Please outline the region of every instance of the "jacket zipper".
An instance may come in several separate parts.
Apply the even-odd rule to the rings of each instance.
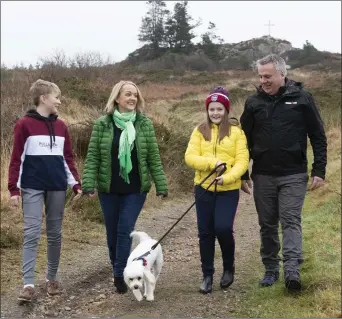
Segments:
[[[138,132],[140,128],[140,124],[138,122],[135,129],[136,129],[135,145],[137,152],[138,164],[138,168],[140,177],[140,181],[141,185],[140,192],[143,193],[143,179],[141,171],[141,165],[140,160],[141,162],[140,156],[141,156],[140,152],[140,148],[138,140]]]
[[[216,140],[213,146],[214,149],[213,150],[215,158],[216,158],[216,152],[217,150],[216,149],[218,141],[219,133],[218,135],[219,131],[218,131],[216,138]],[[216,175],[217,177],[217,172]]]
[[[108,183],[108,188],[107,190],[109,194],[110,190],[112,177],[112,159],[113,161],[112,147],[109,147],[108,150],[108,158],[110,158],[109,164],[110,162],[109,169],[110,174],[107,176],[110,176]],[[114,123],[113,121],[111,126],[109,123],[109,128],[111,135],[111,140],[110,138],[111,143],[113,143],[114,135]]]

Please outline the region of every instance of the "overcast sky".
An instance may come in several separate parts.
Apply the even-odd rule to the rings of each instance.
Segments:
[[[148,8],[145,1],[13,1],[1,1],[1,62],[9,66],[23,62],[24,65],[35,64],[39,57],[46,57],[50,55],[56,50],[62,50],[70,57],[79,52],[94,51],[110,57],[116,62],[125,59],[129,53],[142,45],[137,39],[141,20]],[[335,52],[341,52],[341,1],[214,1],[189,1],[189,12],[195,21],[201,17],[203,24],[194,31],[198,35],[205,32],[210,20],[217,25],[217,33],[225,42],[234,43],[268,34],[268,27],[264,25],[270,20],[274,25],[271,30],[272,36],[290,41],[294,47],[302,47],[305,40],[309,40],[317,49]],[[173,9],[174,1],[167,1],[168,8]]]

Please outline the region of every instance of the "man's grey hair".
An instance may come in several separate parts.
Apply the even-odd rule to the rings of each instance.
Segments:
[[[256,61],[256,65],[257,67],[271,63],[276,67],[274,68],[284,76],[288,75],[287,74],[287,71],[286,64],[285,60],[281,57],[277,55],[273,54],[270,54]]]

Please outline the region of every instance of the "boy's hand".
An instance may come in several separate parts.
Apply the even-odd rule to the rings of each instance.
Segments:
[[[79,199],[83,194],[82,190],[80,189],[78,189],[77,192],[78,193],[74,196],[73,201],[75,201]]]
[[[18,208],[19,206],[19,200],[20,196],[16,195],[14,197],[13,195],[10,199],[10,207],[13,208]]]

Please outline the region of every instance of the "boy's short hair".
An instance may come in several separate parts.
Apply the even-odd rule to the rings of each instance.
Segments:
[[[61,92],[58,86],[54,83],[40,79],[37,80],[37,81],[32,84],[30,88],[30,92],[33,102],[35,106],[38,106],[40,102],[40,97],[41,95],[45,95],[53,93],[57,93],[61,96]]]

